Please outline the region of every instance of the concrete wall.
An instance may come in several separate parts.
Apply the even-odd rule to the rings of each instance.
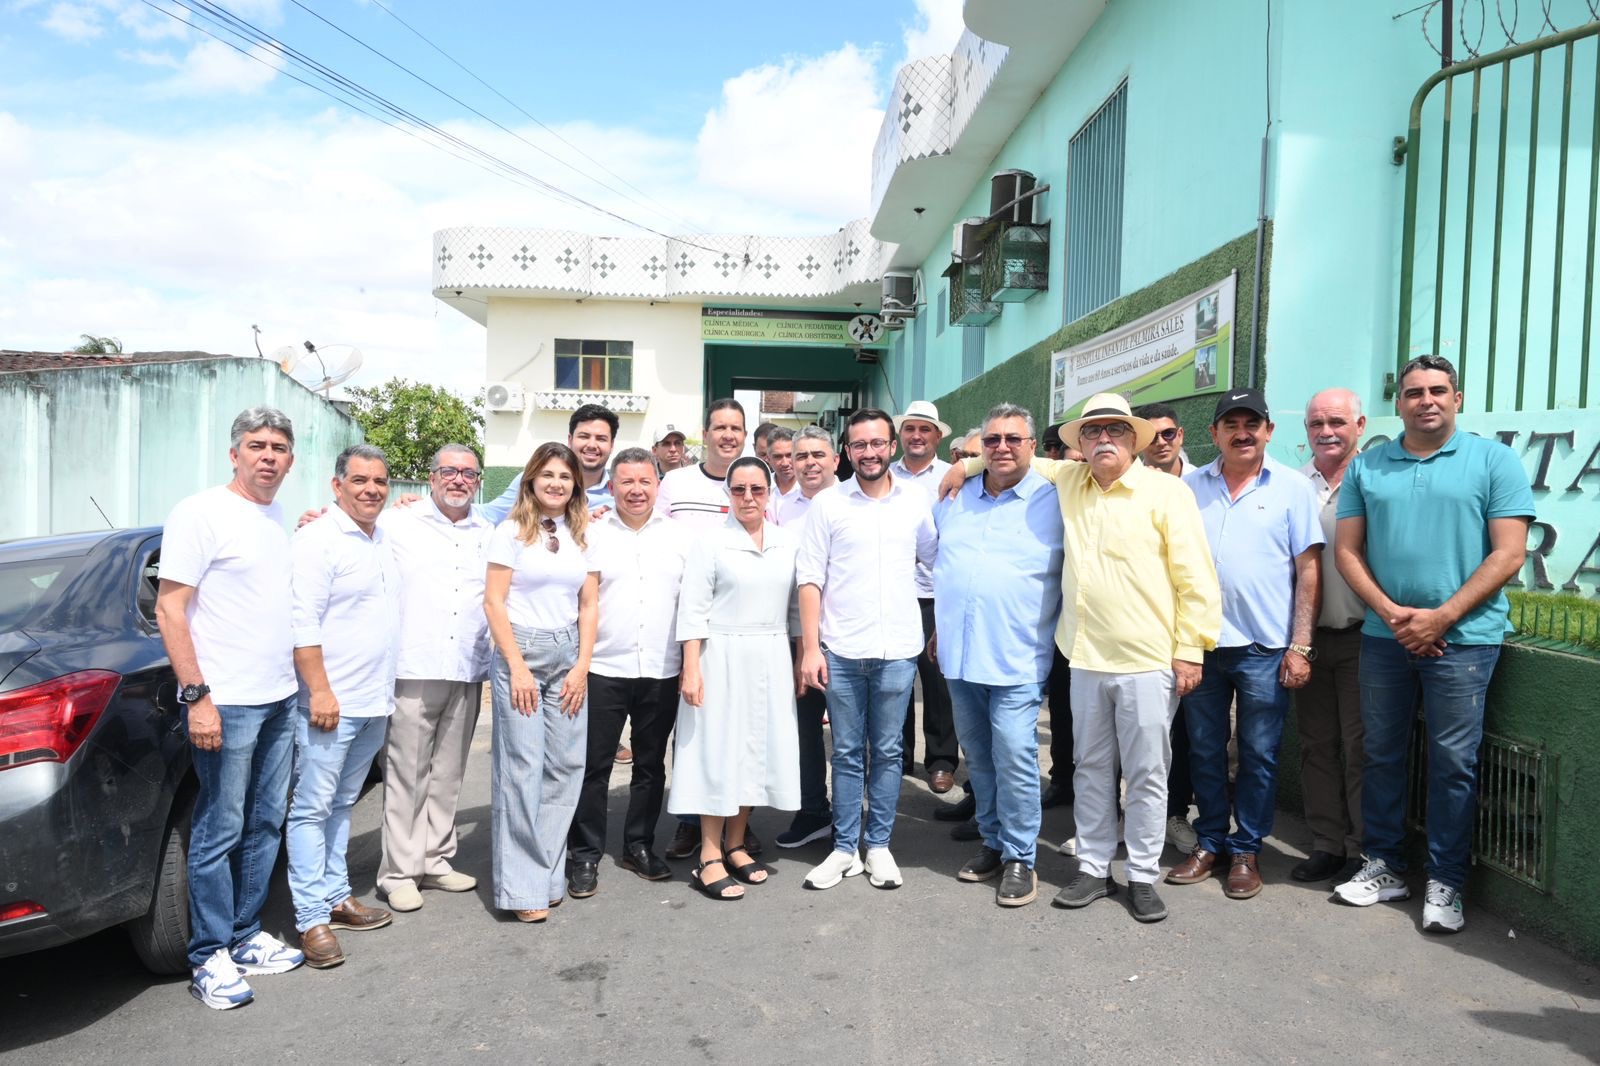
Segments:
[[[547,440],[566,441],[570,410],[539,409],[533,392],[555,390],[555,338],[633,341],[633,393],[650,398],[645,414],[620,413],[619,447],[643,442],[652,425],[672,423],[696,437],[702,420],[703,356],[700,303],[537,299],[498,297],[489,299],[487,338],[486,381],[522,381],[528,404],[521,414],[486,412],[486,466],[520,468],[538,445]]]
[[[0,375],[0,448],[15,464],[1,477],[9,506],[0,511],[0,540],[117,526],[161,524],[178,499],[231,478],[229,429],[237,412],[260,403],[279,408],[293,421],[296,435],[296,464],[277,496],[289,514],[327,503],[334,459],[343,448],[363,438],[355,422],[265,360],[221,358],[213,361],[84,368]]]

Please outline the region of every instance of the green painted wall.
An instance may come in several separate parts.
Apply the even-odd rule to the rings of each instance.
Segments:
[[[880,371],[877,365],[856,362],[853,350],[846,348],[706,344],[705,348],[707,400],[732,395],[735,380],[774,382],[777,388],[814,388],[818,391],[837,391],[866,390]]]
[[[1486,729],[1491,733],[1541,749],[1556,759],[1554,815],[1549,831],[1549,892],[1540,892],[1483,866],[1474,866],[1467,889],[1469,905],[1483,905],[1509,920],[1518,932],[1532,932],[1581,957],[1600,961],[1600,913],[1592,904],[1600,890],[1600,866],[1594,862],[1596,834],[1600,821],[1600,705],[1591,695],[1600,690],[1600,657],[1510,643],[1506,644],[1488,694]],[[1298,732],[1291,712],[1280,751],[1279,807],[1299,814],[1304,809],[1300,785]],[[1422,870],[1423,842],[1419,834],[1413,843],[1412,869]],[[1309,848],[1309,839],[1290,841]]]
[[[979,423],[992,405],[1003,400],[1021,404],[1041,418],[1048,409],[1048,369],[1050,354],[1135,320],[1183,296],[1238,271],[1234,360],[1234,382],[1242,384],[1247,378],[1255,244],[1254,231],[1243,234],[1151,284],[1067,326],[936,400],[942,419],[961,430]],[[1216,454],[1206,432],[1216,397],[1198,397],[1173,403],[1185,428],[1186,448],[1193,461],[1204,462]],[[1262,273],[1270,280],[1273,234],[1268,226]],[[1270,304],[1265,286],[1262,295],[1262,329],[1264,333]]]

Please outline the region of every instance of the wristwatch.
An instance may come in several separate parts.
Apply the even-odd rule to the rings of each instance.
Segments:
[[[194,704],[211,692],[210,686],[203,684],[189,684],[183,686],[178,695],[178,702],[185,704]]]
[[[1301,654],[1309,663],[1315,656],[1315,651],[1312,646],[1293,643],[1288,644],[1288,650]]]

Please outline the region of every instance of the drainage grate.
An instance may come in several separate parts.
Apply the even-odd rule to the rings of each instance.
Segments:
[[[1473,838],[1473,861],[1542,891],[1547,891],[1549,843],[1554,811],[1555,758],[1551,753],[1486,732],[1479,752],[1477,813]],[[1427,792],[1425,726],[1420,714],[1412,738],[1408,762],[1410,828],[1420,831],[1425,828]]]

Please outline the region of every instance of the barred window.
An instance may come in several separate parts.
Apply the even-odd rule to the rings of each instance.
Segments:
[[[1120,296],[1120,259],[1122,236],[1127,85],[1125,81],[1069,141],[1065,280],[1065,320],[1070,323]]]

